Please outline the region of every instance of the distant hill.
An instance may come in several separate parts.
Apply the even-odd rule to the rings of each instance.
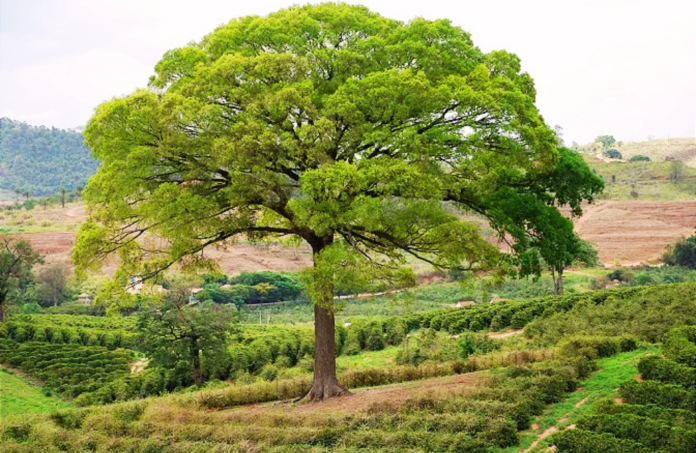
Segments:
[[[23,192],[28,191],[34,196],[52,195],[64,188],[70,191],[79,186],[84,186],[91,175],[95,173],[99,162],[93,158],[85,145],[82,133],[78,129],[68,130],[33,126],[6,118],[0,118],[0,189],[12,191],[19,190]]]
[[[688,166],[696,168],[696,139],[692,138],[671,138],[669,139],[657,139],[641,142],[618,141],[610,147],[617,150],[621,153],[623,160],[628,160],[634,156],[641,155],[649,157],[652,162],[661,162],[673,160],[678,160],[683,162]],[[597,143],[592,142],[578,147],[578,151],[594,155],[601,153],[602,147]]]

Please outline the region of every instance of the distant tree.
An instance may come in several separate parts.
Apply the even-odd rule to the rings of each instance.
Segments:
[[[676,183],[682,179],[685,165],[682,161],[676,160],[672,160],[670,165],[670,169],[669,176],[671,182]]]
[[[634,155],[628,160],[631,162],[647,162],[651,161],[650,157],[643,155]]]
[[[63,264],[54,264],[44,268],[38,273],[36,293],[39,300],[45,303],[52,304],[55,308],[63,301],[67,293],[68,286],[67,283],[67,267]]]
[[[18,202],[21,195],[22,195],[22,191],[19,189],[15,189],[14,191],[16,195],[16,201]]]
[[[684,266],[692,269],[696,269],[696,236],[692,236],[679,241],[676,244],[667,246],[661,258],[664,263],[671,266]]]
[[[63,186],[61,189],[61,193],[60,197],[62,206],[64,209],[67,198],[67,191]]]
[[[563,128],[559,125],[554,125],[553,129],[556,135],[556,137],[560,146],[565,146],[564,140],[563,137]]]
[[[171,289],[160,304],[152,305],[146,304],[141,311],[138,318],[139,345],[149,358],[151,365],[186,372],[195,385],[201,385],[204,380],[204,364],[211,366],[224,362],[229,342],[229,336],[233,331],[237,317],[234,305],[220,305],[212,303],[189,305],[189,288],[182,286]]]
[[[606,156],[612,159],[622,159],[622,155],[618,150],[614,149],[609,149],[604,152],[605,157]]]
[[[599,135],[595,140],[595,142],[600,143],[598,144],[602,145],[603,149],[606,149],[613,145],[616,141],[613,136],[609,135]]]
[[[24,191],[23,195],[26,197],[27,201],[30,199],[31,195],[31,193],[27,190],[28,191]]]
[[[636,184],[632,182],[630,195],[633,199],[637,199],[639,196],[639,194],[636,189]]]
[[[17,240],[6,237],[0,237],[0,322],[5,322],[5,316],[6,308],[8,304],[21,301],[20,297],[21,291],[28,283],[32,281],[32,274],[31,269],[36,264],[42,263],[43,259],[41,255],[34,251],[28,241],[22,240]]]

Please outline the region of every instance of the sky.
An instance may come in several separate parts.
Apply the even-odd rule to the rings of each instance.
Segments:
[[[523,69],[534,78],[537,90],[537,106],[549,126],[561,125],[566,142],[588,143],[599,135],[609,134],[623,141],[642,141],[652,138],[696,137],[696,0],[608,0],[522,1],[418,0],[366,0],[358,2],[387,17],[407,21],[419,16],[428,19],[446,18],[470,33],[475,44],[486,53],[501,48],[520,56]],[[234,17],[264,15],[297,2],[270,0],[241,1],[236,0],[0,0],[0,116],[39,125],[67,128],[84,126],[99,103],[146,86],[155,65],[166,51],[200,39]]]

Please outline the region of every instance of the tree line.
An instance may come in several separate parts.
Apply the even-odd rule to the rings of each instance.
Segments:
[[[99,165],[86,146],[82,133],[76,130],[49,128],[42,126],[33,126],[6,118],[0,118],[0,189],[16,192],[18,198],[28,198],[32,196],[43,196],[59,194],[63,191],[71,192],[76,188],[85,185],[90,176],[94,174]]]

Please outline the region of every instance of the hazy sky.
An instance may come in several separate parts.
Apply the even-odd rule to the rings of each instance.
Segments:
[[[562,125],[567,141],[586,142],[601,134],[612,134],[619,140],[644,140],[648,137],[696,137],[696,0],[519,1],[366,0],[360,3],[385,16],[405,21],[419,16],[429,19],[446,18],[471,33],[474,43],[486,52],[501,48],[521,56],[523,69],[533,76],[538,92],[537,105],[549,125]],[[197,40],[232,18],[247,15],[262,15],[291,5],[294,1],[260,0],[251,1],[229,0],[0,0],[0,115],[34,124],[65,128],[85,125],[98,103],[146,85],[156,63],[165,51]]]

